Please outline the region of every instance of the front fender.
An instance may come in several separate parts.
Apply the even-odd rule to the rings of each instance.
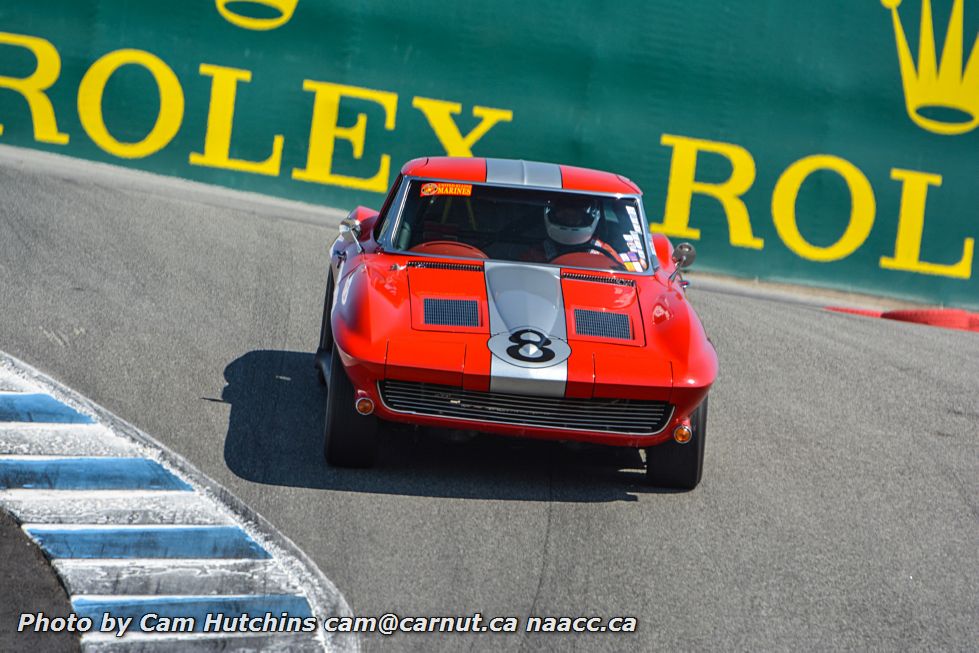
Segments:
[[[382,254],[363,254],[351,260],[352,266],[343,265],[336,286],[331,322],[335,341],[344,352],[361,363],[378,366],[382,370],[385,363],[388,340],[396,336],[399,329],[409,328],[410,322],[410,307],[404,270],[392,270]]]
[[[654,294],[650,300],[642,302],[643,317],[647,327],[647,338],[651,346],[667,355],[672,363],[673,387],[672,399],[681,414],[686,414],[697,407],[716,379],[719,368],[716,350],[709,341],[699,318],[682,291],[674,287],[667,287],[664,280],[659,283],[660,292]]]

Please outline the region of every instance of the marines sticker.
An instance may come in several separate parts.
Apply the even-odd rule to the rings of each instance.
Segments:
[[[422,185],[420,189],[420,195],[424,197],[427,196],[436,196],[440,195],[453,196],[471,196],[472,192],[472,184],[446,183],[440,183],[430,182]]]

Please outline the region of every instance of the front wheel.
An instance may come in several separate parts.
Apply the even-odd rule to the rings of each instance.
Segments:
[[[345,371],[336,346],[332,346],[329,376],[330,376],[325,404],[324,445],[326,461],[331,465],[341,467],[372,467],[376,456],[378,421],[374,415],[363,416],[355,410],[355,390]]]
[[[322,356],[328,356],[333,347],[333,336],[331,319],[334,287],[332,269],[328,274],[321,325],[321,329],[316,357],[317,376],[321,385],[326,385],[326,380],[320,367],[318,359]]]
[[[647,461],[646,474],[647,481],[650,485],[666,488],[692,490],[699,484],[702,474],[707,423],[708,399],[707,396],[691,416],[691,429],[694,435],[687,444],[679,444],[672,438],[661,445],[645,448]]]

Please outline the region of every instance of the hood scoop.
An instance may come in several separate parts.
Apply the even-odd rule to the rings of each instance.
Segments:
[[[466,299],[429,298],[423,299],[423,320],[425,325],[467,327],[479,327],[479,305],[476,300]]]
[[[493,262],[485,264],[485,278],[490,311],[490,329],[492,336],[501,333],[511,333],[523,328],[534,329],[545,335],[563,339],[567,338],[562,288],[558,272],[555,268],[518,264]]]

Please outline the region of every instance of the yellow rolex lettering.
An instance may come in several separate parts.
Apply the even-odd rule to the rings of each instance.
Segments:
[[[216,6],[221,16],[234,25],[248,30],[265,31],[275,29],[287,23],[292,17],[299,0],[215,0]],[[228,5],[233,4],[241,5],[248,3],[260,5],[277,11],[279,15],[269,18],[253,18],[233,11]]]
[[[673,148],[663,223],[650,224],[650,229],[673,237],[695,239],[700,238],[700,230],[689,226],[692,200],[694,193],[705,195],[718,200],[724,209],[729,227],[729,239],[732,246],[762,250],[764,242],[753,235],[748,210],[741,196],[752,186],[756,174],[755,163],[750,153],[745,149],[733,144],[662,134],[661,144]],[[731,163],[732,175],[726,181],[718,183],[708,183],[695,180],[698,152],[714,153],[724,157]]]
[[[842,259],[856,251],[867,239],[873,226],[876,210],[876,203],[873,190],[865,175],[853,164],[841,158],[828,155],[812,155],[795,162],[786,169],[777,182],[772,196],[772,215],[777,232],[788,248],[802,258],[813,261],[826,262]],[[796,202],[801,186],[810,175],[819,170],[828,170],[838,174],[846,181],[851,197],[851,212],[847,226],[842,236],[834,243],[826,247],[815,246],[805,240],[798,228],[796,212]]]
[[[375,103],[383,107],[385,115],[384,128],[389,131],[394,129],[397,106],[397,94],[390,92],[309,80],[304,80],[303,89],[315,93],[306,167],[302,169],[293,169],[292,178],[299,180],[378,192],[385,192],[388,188],[390,168],[390,155],[382,153],[379,170],[370,179],[334,174],[332,168],[335,140],[340,139],[348,141],[352,147],[354,159],[363,158],[367,118],[366,114],[359,113],[354,126],[342,127],[338,125],[340,103],[343,98],[352,98]]]
[[[27,49],[32,53],[37,63],[35,71],[31,75],[21,78],[0,75],[0,88],[6,88],[21,94],[27,102],[31,115],[35,141],[63,145],[69,143],[69,135],[58,131],[55,114],[52,103],[45,93],[57,80],[60,74],[61,66],[60,56],[56,49],[49,41],[37,37],[0,32],[0,44],[10,45]],[[4,126],[0,123],[0,136]]]
[[[180,83],[173,71],[160,59],[149,52],[131,49],[123,49],[106,54],[95,62],[86,73],[80,84],[77,101],[80,121],[87,134],[101,149],[116,156],[129,159],[142,158],[157,152],[167,145],[178,132],[182,122],[184,110],[184,96]],[[140,65],[151,73],[159,89],[160,105],[155,124],[147,136],[140,141],[132,143],[121,142],[110,134],[105,124],[102,109],[102,102],[105,86],[113,74],[123,65]]]
[[[923,233],[928,186],[940,187],[942,183],[942,176],[915,171],[895,168],[891,171],[891,178],[902,183],[902,192],[894,257],[880,257],[880,268],[907,271],[963,279],[971,279],[974,250],[974,238],[969,237],[964,240],[962,256],[956,264],[939,264],[921,261],[920,254]]]
[[[478,106],[473,106],[473,116],[481,120],[467,135],[463,136],[453,117],[461,113],[462,105],[458,103],[420,97],[415,97],[411,105],[422,112],[448,156],[463,157],[472,157],[472,146],[499,122],[511,122],[514,114],[509,110]]]
[[[200,64],[199,74],[212,77],[211,95],[204,149],[203,153],[190,153],[189,164],[275,176],[279,175],[284,138],[281,134],[273,136],[272,153],[264,161],[253,161],[231,158],[230,152],[237,86],[239,81],[250,83],[252,75],[251,71],[208,64]]]

